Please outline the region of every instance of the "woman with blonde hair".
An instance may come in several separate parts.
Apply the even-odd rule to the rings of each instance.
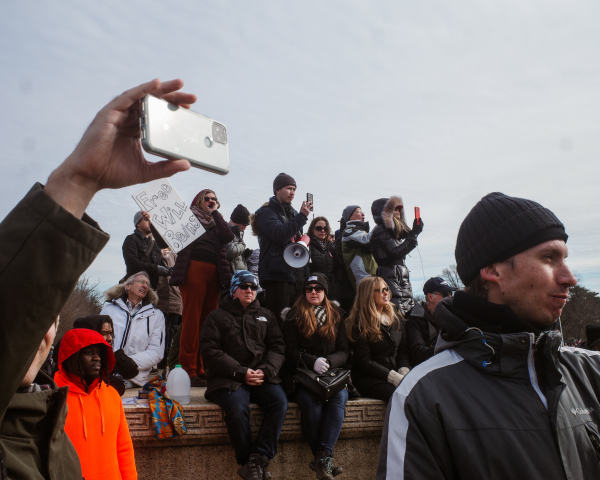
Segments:
[[[214,191],[207,188],[198,193],[192,202],[191,210],[206,231],[191,244],[179,252],[170,281],[170,285],[179,286],[183,304],[182,322],[180,327],[179,362],[189,375],[192,387],[206,386],[206,377],[199,344],[200,334],[207,315],[217,308],[221,289],[229,288],[232,274],[226,252],[226,246],[235,237],[228,224],[218,210],[220,204]]]
[[[325,276],[320,273],[308,276],[305,282],[305,295],[299,297],[292,308],[283,310],[283,334],[286,344],[286,365],[281,374],[288,393],[292,393],[301,410],[302,427],[314,456],[309,466],[316,474],[318,479],[332,480],[333,476],[342,473],[342,469],[333,465],[333,451],[342,427],[349,390],[343,389],[324,403],[302,386],[298,385],[291,389],[294,370],[299,367],[313,370],[320,375],[331,369],[342,367],[348,359],[349,351],[344,319],[345,312],[327,298],[328,284]]]
[[[352,382],[362,396],[379,399],[387,402],[404,376],[409,372],[409,360],[407,351],[405,327],[402,319],[391,302],[389,288],[384,279],[379,276],[366,277],[359,283],[355,302],[347,323],[348,337],[352,343],[353,351]]]

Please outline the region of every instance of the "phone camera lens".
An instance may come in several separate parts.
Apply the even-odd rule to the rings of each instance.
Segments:
[[[227,142],[227,136],[225,127],[221,124],[214,122],[213,121],[212,128],[212,135],[214,142],[216,142],[225,145]]]

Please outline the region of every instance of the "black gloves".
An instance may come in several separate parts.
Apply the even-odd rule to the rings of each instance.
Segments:
[[[136,362],[124,353],[123,349],[120,349],[114,352],[116,362],[115,373],[119,373],[123,377],[126,379],[130,379],[135,377],[139,374],[139,370]]]
[[[253,251],[252,249],[248,248],[246,248],[244,252],[244,258],[247,259],[252,255]]]
[[[157,271],[159,276],[169,276],[171,272],[172,271],[168,268],[161,265],[158,265],[157,267]]]
[[[423,230],[424,223],[423,222],[422,217],[420,220],[419,218],[419,223],[417,223],[418,220],[415,218],[412,229],[411,233],[414,234],[415,237],[419,235]]]

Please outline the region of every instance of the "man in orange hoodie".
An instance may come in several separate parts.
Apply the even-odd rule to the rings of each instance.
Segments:
[[[116,390],[103,382],[115,365],[116,361],[111,347],[99,333],[89,329],[72,329],[65,334],[62,340],[58,359],[59,369],[55,376],[56,385],[69,387],[68,398],[68,413],[65,425],[65,430],[79,455],[83,476],[88,480],[98,479],[107,480],[137,480],[133,446],[120,397]]]

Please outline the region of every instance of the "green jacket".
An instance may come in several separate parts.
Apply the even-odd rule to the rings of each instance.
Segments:
[[[361,280],[366,277],[376,275],[377,268],[378,266],[371,252],[370,245],[370,234],[368,231],[368,224],[360,221],[348,221],[345,228],[342,233],[342,251],[345,268],[348,276],[356,289]]]
[[[15,393],[33,360],[44,336],[58,315],[80,277],[105,245],[109,238],[92,219],[84,215],[82,220],[76,218],[57,204],[45,194],[41,184],[36,184],[0,224],[0,302],[3,312],[0,322],[0,364],[3,372],[0,376],[0,444],[9,478],[13,480],[55,479],[59,480],[82,479],[81,468],[74,448],[64,431],[67,391],[56,387],[52,380],[40,373],[34,383],[49,384],[51,389],[33,393]]]

